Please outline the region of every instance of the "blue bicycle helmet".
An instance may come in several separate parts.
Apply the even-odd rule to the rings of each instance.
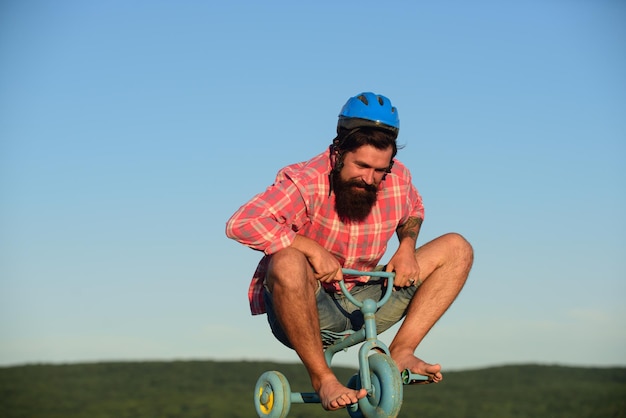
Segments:
[[[369,92],[365,92],[349,99],[343,107],[339,115],[338,128],[342,128],[350,130],[361,127],[375,127],[385,129],[391,132],[397,136],[399,131],[399,119],[397,109],[393,107],[390,101],[387,97]]]

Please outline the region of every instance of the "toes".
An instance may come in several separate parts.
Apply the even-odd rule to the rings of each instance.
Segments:
[[[359,399],[363,398],[367,395],[367,391],[364,389],[359,390],[361,391],[350,393],[345,393],[341,395],[337,398],[330,402],[326,409],[332,411],[344,408],[349,405],[357,403]]]

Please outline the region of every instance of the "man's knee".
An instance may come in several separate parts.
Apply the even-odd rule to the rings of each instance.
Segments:
[[[461,235],[457,233],[449,233],[440,237],[445,244],[446,251],[450,262],[468,267],[469,268],[473,264],[473,249],[470,243]]]
[[[310,268],[307,258],[302,252],[296,249],[289,247],[279,251],[271,256],[268,267],[268,272],[266,278],[266,286],[271,293],[275,285],[279,283],[286,285],[300,286],[310,276],[309,272]]]
[[[421,247],[416,250],[416,255],[419,261],[419,257],[426,257],[421,261],[429,261],[425,265],[432,263],[433,269],[437,266],[450,265],[462,265],[471,267],[473,260],[473,250],[471,244],[461,235],[457,233],[448,233],[437,238]]]
[[[305,255],[300,251],[294,248],[288,247],[273,254],[270,259],[268,267],[269,267],[269,271],[283,271],[293,267],[296,264],[300,264],[306,261]]]

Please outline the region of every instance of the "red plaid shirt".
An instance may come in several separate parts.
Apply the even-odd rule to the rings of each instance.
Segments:
[[[399,226],[404,224],[409,217],[424,218],[424,210],[421,197],[412,183],[410,172],[401,162],[395,161],[392,170],[381,183],[376,202],[365,221],[358,223],[342,223],[334,209],[335,199],[334,193],[329,196],[330,159],[328,150],[307,161],[287,166],[279,171],[274,184],[242,206],[228,221],[226,227],[227,236],[265,254],[258,265],[251,282],[248,293],[252,315],[265,313],[264,294],[264,282],[270,255],[291,245],[297,234],[313,239],[335,256],[343,267],[369,272],[375,268],[387,249],[387,244]],[[369,276],[344,278],[349,289],[357,282],[366,282]],[[339,292],[337,284],[323,284]]]

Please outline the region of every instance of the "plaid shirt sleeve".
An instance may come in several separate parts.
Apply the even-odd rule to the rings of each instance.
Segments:
[[[401,167],[403,179],[404,177],[407,185],[408,185],[407,198],[407,205],[409,209],[406,214],[402,219],[399,225],[403,225],[407,221],[409,217],[416,217],[424,221],[425,212],[423,203],[422,198],[415,186],[413,184],[411,175],[408,169],[400,163],[396,163]]]
[[[249,287],[248,295],[252,315],[265,313],[264,295],[264,282],[269,259],[267,256],[275,253],[291,245],[294,240],[298,230],[309,222],[305,201],[296,185],[286,173],[287,169],[300,166],[296,164],[280,171],[277,176],[274,184],[261,193],[255,196],[248,202],[237,210],[228,221],[226,227],[226,235],[255,250],[262,251],[266,256],[262,258],[254,274]]]
[[[226,235],[253,249],[261,251],[268,255],[272,254],[291,245],[296,236],[296,232],[306,221],[306,209],[305,204],[296,186],[290,181],[285,179],[276,183],[268,188],[265,192],[258,194],[236,212],[227,223]]]

